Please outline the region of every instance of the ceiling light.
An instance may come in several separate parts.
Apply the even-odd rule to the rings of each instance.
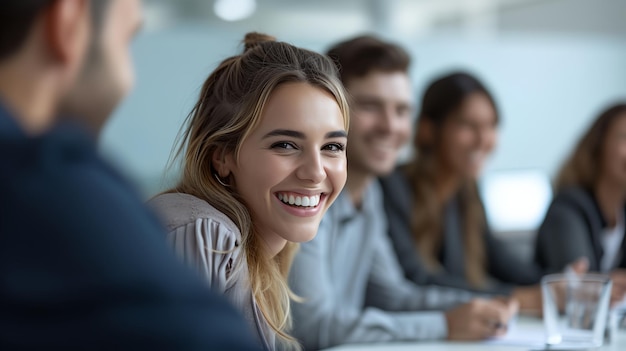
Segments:
[[[229,21],[236,21],[244,19],[251,16],[255,12],[256,8],[256,0],[216,0],[214,4],[214,11],[217,16],[224,20]]]

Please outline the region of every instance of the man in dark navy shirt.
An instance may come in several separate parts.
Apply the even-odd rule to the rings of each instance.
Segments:
[[[256,348],[245,324],[228,304],[208,290],[200,279],[180,264],[164,241],[164,234],[157,221],[122,177],[97,156],[93,139],[111,111],[132,85],[132,73],[128,45],[141,20],[140,0],[1,0],[0,5],[0,350],[43,350],[57,349],[122,350],[247,350]],[[92,132],[89,136],[67,126],[60,126],[55,119],[60,114],[70,114]]]

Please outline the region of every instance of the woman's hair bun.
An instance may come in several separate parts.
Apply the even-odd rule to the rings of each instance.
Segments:
[[[245,35],[243,42],[244,44],[244,52],[254,48],[265,42],[276,41],[275,37],[266,34],[255,32],[250,32]]]

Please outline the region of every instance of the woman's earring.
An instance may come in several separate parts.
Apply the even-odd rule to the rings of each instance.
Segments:
[[[224,182],[217,174],[218,173],[213,173],[214,176],[218,183],[225,187],[230,187],[230,185]]]

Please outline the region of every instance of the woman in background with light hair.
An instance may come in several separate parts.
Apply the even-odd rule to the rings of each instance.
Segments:
[[[248,33],[245,38],[244,53],[224,60],[204,83],[199,100],[190,115],[176,155],[183,156],[182,178],[176,187],[154,198],[151,203],[162,216],[169,232],[168,240],[179,255],[206,278],[211,286],[228,297],[246,316],[266,349],[300,348],[297,341],[288,334],[291,322],[289,304],[293,295],[287,285],[286,278],[298,243],[310,240],[315,236],[322,217],[342,189],[346,180],[346,136],[349,123],[347,102],[333,63],[325,56],[287,44],[257,33]]]
[[[584,135],[560,171],[556,181],[556,194],[539,230],[536,243],[536,261],[548,272],[560,271],[570,261],[578,257],[587,257],[591,271],[610,273],[614,283],[613,300],[621,300],[624,294],[626,283],[626,245],[624,240],[626,209],[626,104],[621,103],[612,106],[601,113]]]

